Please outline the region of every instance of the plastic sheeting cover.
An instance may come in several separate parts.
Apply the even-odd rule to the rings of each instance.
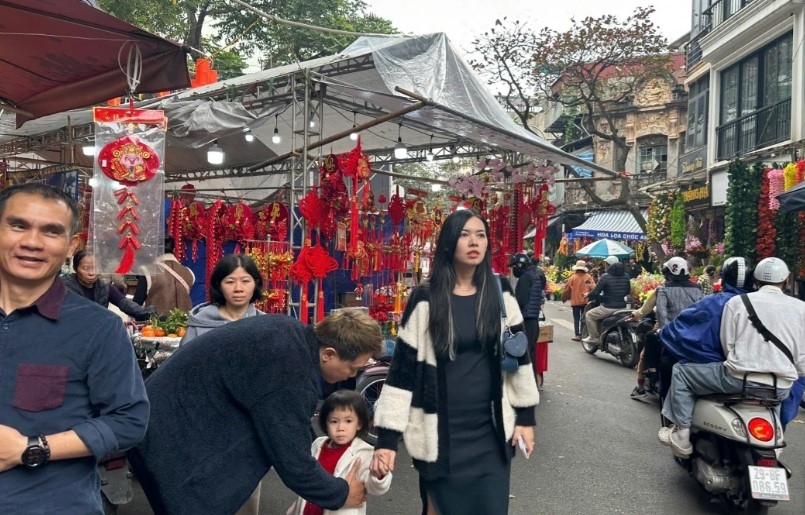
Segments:
[[[425,97],[432,101],[486,122],[499,128],[551,147],[550,143],[516,124],[485,85],[480,81],[443,33],[437,33],[411,38],[390,40],[386,38],[362,37],[343,51],[346,55],[357,53],[366,48],[372,49],[375,68],[391,92],[397,86]]]

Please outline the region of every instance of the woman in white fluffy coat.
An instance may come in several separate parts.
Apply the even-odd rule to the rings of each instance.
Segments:
[[[502,514],[508,512],[511,458],[521,437],[529,455],[533,448],[535,419],[534,409],[540,398],[528,353],[518,359],[518,368],[510,372],[500,371],[500,338],[504,324],[501,318],[498,278],[492,272],[487,222],[468,209],[453,213],[445,219],[435,250],[430,281],[413,290],[403,315],[390,371],[376,407],[375,418],[378,440],[371,470],[379,475],[393,470],[398,440],[401,435],[419,473],[424,515]],[[505,323],[514,332],[522,330],[523,319],[509,283],[504,278],[502,287],[507,316]]]

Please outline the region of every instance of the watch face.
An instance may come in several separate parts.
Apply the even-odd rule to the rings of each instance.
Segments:
[[[34,446],[27,448],[22,457],[22,461],[24,465],[34,468],[43,465],[48,459],[47,453],[41,446]]]

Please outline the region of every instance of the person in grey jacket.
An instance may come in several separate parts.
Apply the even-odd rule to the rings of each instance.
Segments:
[[[625,297],[631,292],[630,278],[626,273],[625,265],[619,262],[616,256],[608,256],[605,261],[609,266],[607,273],[603,275],[592,292],[586,296],[591,300],[597,299],[600,294],[602,298],[601,305],[588,311],[585,316],[588,333],[588,337],[582,340],[586,343],[596,345],[600,344],[600,321],[618,310],[627,308]]]
[[[210,302],[203,303],[193,308],[189,314],[187,330],[180,343],[182,346],[211,330],[233,321],[264,314],[253,305],[263,297],[263,282],[261,274],[252,258],[244,254],[231,254],[223,257],[216,265],[211,275],[209,289]]]
[[[661,346],[658,334],[659,330],[673,321],[684,309],[698,301],[703,297],[701,286],[690,281],[687,263],[682,257],[672,257],[663,265],[663,273],[666,279],[665,283],[657,288],[655,292],[656,298],[655,310],[657,319],[654,329],[645,336],[644,345],[637,367],[637,383],[630,396],[634,399],[646,397],[646,393],[644,389],[646,374],[655,374],[659,363]]]
[[[125,314],[139,321],[147,320],[156,311],[153,307],[146,308],[125,297],[116,287],[111,287],[110,283],[100,278],[97,274],[94,255],[83,249],[73,255],[73,268],[76,272],[61,277],[66,287],[79,295],[95,302],[106,308],[112,303]]]

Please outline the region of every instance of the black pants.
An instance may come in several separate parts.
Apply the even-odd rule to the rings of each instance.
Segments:
[[[574,336],[579,337],[581,334],[581,329],[584,322],[584,313],[585,305],[581,305],[579,306],[572,306],[573,319],[574,323]]]
[[[528,343],[527,351],[532,364],[534,364],[536,359],[535,351],[536,347],[536,342],[539,335],[539,319],[528,318],[524,320],[524,331],[526,335]]]
[[[644,338],[645,346],[645,353],[644,357],[645,369],[657,369],[660,362],[660,357],[662,349],[662,345],[657,331],[649,331]]]

